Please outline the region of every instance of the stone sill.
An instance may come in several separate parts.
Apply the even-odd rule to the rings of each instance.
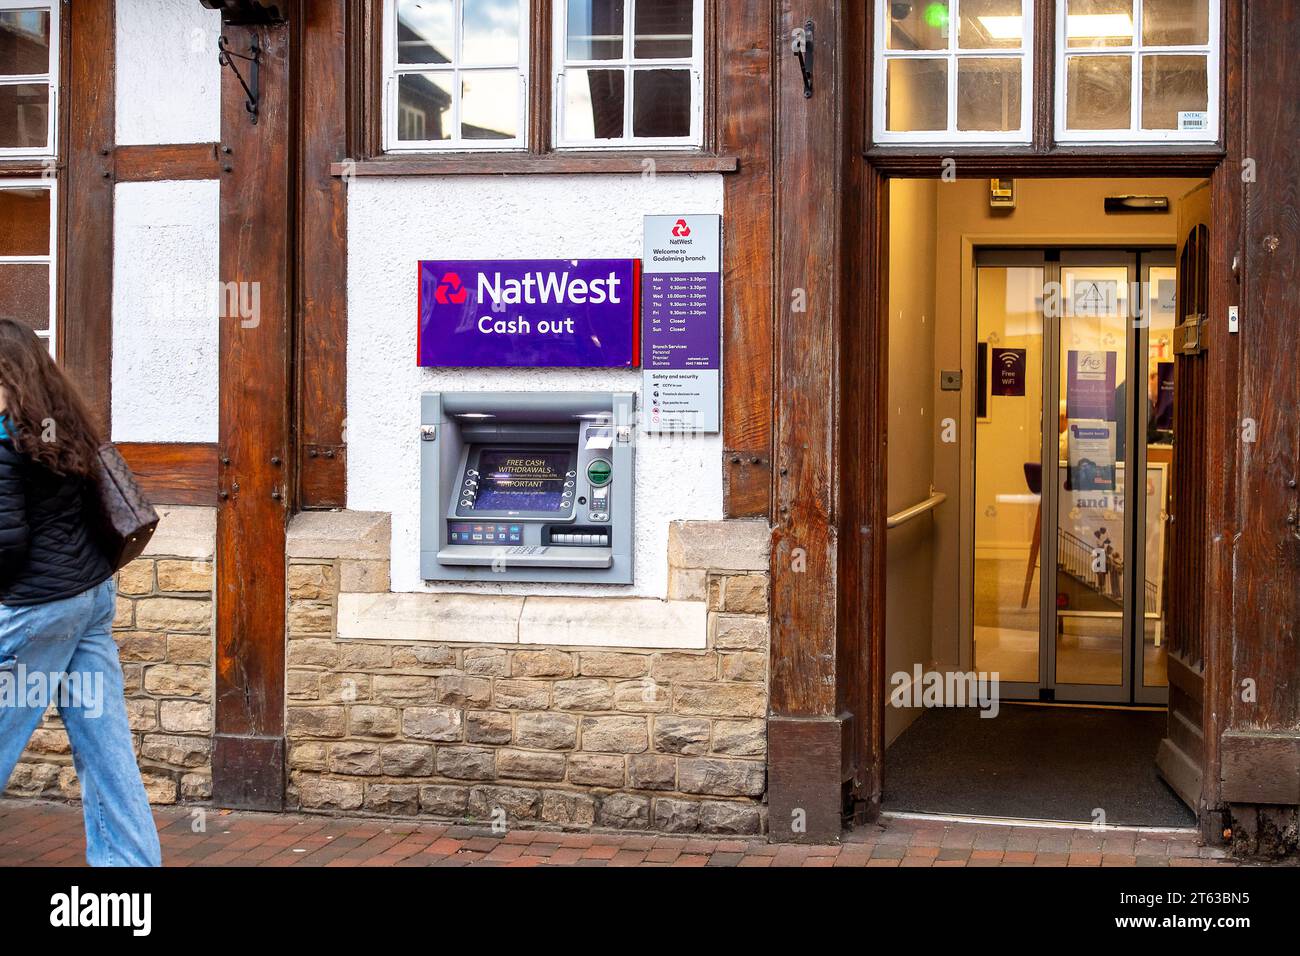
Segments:
[[[411,592],[407,593],[343,593],[338,596],[336,633],[339,640],[419,641],[452,644],[499,644],[533,646],[704,650],[707,646],[708,609],[703,601],[662,601],[651,598],[580,598],[549,596],[518,596]]]
[[[140,556],[145,558],[164,557],[188,558],[194,560],[212,560],[215,554],[216,532],[216,509],[212,507],[160,506],[158,510],[160,517],[158,529]]]

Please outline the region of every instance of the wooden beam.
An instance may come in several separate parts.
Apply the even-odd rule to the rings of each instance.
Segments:
[[[215,506],[218,502],[218,452],[216,444],[194,443],[117,443],[117,447],[141,484],[150,500],[155,504]]]
[[[1293,731],[1300,723],[1300,559],[1300,372],[1295,359],[1295,332],[1300,314],[1294,292],[1300,281],[1300,220],[1296,214],[1295,144],[1300,122],[1300,98],[1278,93],[1300,87],[1300,57],[1296,57],[1295,38],[1300,35],[1300,5],[1284,0],[1254,0],[1247,4],[1243,88],[1245,135],[1244,156],[1251,158],[1254,181],[1246,181],[1240,264],[1241,332],[1234,338],[1240,357],[1237,457],[1237,514],[1231,594],[1234,602],[1232,663],[1235,688],[1250,680],[1254,694],[1233,693],[1230,730]],[[1226,322],[1226,310],[1209,318],[1221,330]],[[1247,434],[1241,423],[1254,423]]]
[[[115,137],[115,0],[93,3],[75,3],[63,5],[68,42],[65,54],[71,66],[63,96],[64,164],[59,201],[62,212],[63,240],[60,252],[61,288],[60,359],[79,387],[103,436],[110,432],[113,259],[113,184],[111,155]]]
[[[296,256],[297,281],[295,319],[297,339],[298,504],[304,508],[346,508],[344,431],[347,373],[347,250],[346,182],[331,175],[330,165],[345,159],[347,147],[348,12],[345,0],[330,0],[304,6],[299,64],[302,72],[302,96],[298,125],[299,144],[297,249]]]
[[[723,253],[724,297],[723,353],[725,361],[722,403],[724,509],[727,517],[770,516],[772,483],[773,339],[774,280],[773,267],[774,218],[773,147],[773,10],[769,0],[746,0],[718,5],[718,110],[720,151],[738,156],[739,172],[724,179],[726,217]]]
[[[290,405],[290,330],[293,234],[293,26],[225,27],[232,49],[247,50],[255,34],[262,48],[260,106],[257,124],[250,122],[242,89],[231,71],[222,71],[221,142],[231,168],[221,178],[219,278],[224,282],[258,284],[261,312],[251,321],[222,320],[219,338],[219,442],[221,458],[217,538],[215,725],[213,799],[220,806],[279,810],[284,799],[285,571],[287,504],[293,488]]]
[[[565,152],[541,155],[527,154],[459,154],[452,156],[430,156],[410,157],[398,154],[357,161],[335,161],[328,166],[331,174],[338,177],[457,175],[642,174],[652,169],[656,173],[731,173],[738,170],[742,160],[733,155],[714,155],[699,153],[587,154]]]
[[[1225,822],[1222,816],[1220,740],[1232,714],[1238,690],[1233,675],[1234,609],[1238,482],[1237,465],[1242,436],[1242,414],[1238,408],[1241,367],[1241,336],[1230,337],[1221,319],[1210,327],[1215,339],[1206,353],[1206,459],[1203,463],[1206,537],[1205,580],[1196,583],[1204,589],[1202,639],[1204,687],[1201,725],[1204,737],[1204,806],[1219,819],[1202,821],[1202,832],[1221,840]],[[1221,91],[1221,113],[1226,157],[1211,179],[1209,315],[1224,317],[1230,305],[1241,304],[1243,251],[1242,221],[1244,200],[1243,164],[1246,154],[1246,110],[1244,102],[1243,63],[1244,0],[1225,0],[1223,14],[1223,58],[1225,65]]]
[[[871,130],[871,46],[873,5],[846,6],[842,40],[846,169],[841,189],[841,305],[837,318],[841,335],[836,433],[837,554],[839,581],[837,592],[837,708],[855,718],[846,729],[844,767],[857,819],[874,816],[879,810],[884,745],[886,537],[887,533],[886,438],[888,414],[888,373],[889,181],[879,168],[860,162],[860,151]]]
[[[1050,178],[1079,177],[1179,177],[1209,176],[1222,163],[1224,152],[1217,147],[1202,149],[1151,147],[1116,150],[1112,148],[1057,148],[1047,154],[1041,154],[1028,147],[994,149],[969,147],[931,148],[881,146],[866,150],[866,159],[879,171],[900,177],[937,177],[946,170],[945,162],[951,165],[958,178],[986,178],[996,176]]]
[[[115,179],[119,182],[132,182],[217,179],[221,173],[217,143],[193,143],[185,144],[119,146],[114,150],[113,161]]]
[[[775,62],[776,142],[776,221],[792,225],[776,230],[775,390],[774,465],[776,470],[771,563],[771,643],[769,747],[774,756],[799,752],[802,734],[824,741],[843,741],[848,715],[841,710],[839,680],[854,664],[838,657],[840,555],[837,507],[838,463],[836,444],[842,321],[845,315],[841,201],[847,160],[862,161],[845,153],[843,111],[850,92],[844,85],[841,43],[845,23],[855,16],[834,0],[814,0],[798,9],[782,5]],[[839,744],[820,746],[815,753],[826,766],[816,773],[805,763],[799,775],[771,769],[769,799],[774,808],[803,804],[809,829],[795,832],[790,819],[771,815],[771,839],[816,842],[838,841],[844,770],[853,771],[853,759]],[[814,95],[806,99],[798,63],[787,51],[794,32],[810,18],[815,22]],[[801,776],[818,783],[812,791],[781,792]],[[809,721],[825,725],[809,731]]]
[[[1300,109],[1295,97],[1277,95],[1300,84],[1300,65],[1292,42],[1300,32],[1300,8],[1284,0],[1257,0],[1229,10],[1243,18],[1239,45],[1229,35],[1228,88],[1224,114],[1241,147],[1217,178],[1223,206],[1216,205],[1216,223],[1238,241],[1218,247],[1211,279],[1210,347],[1218,383],[1209,405],[1227,391],[1229,414],[1213,415],[1209,442],[1228,452],[1207,462],[1212,578],[1205,585],[1213,596],[1208,615],[1206,716],[1224,730],[1216,739],[1214,723],[1207,727],[1208,780],[1218,782],[1217,799],[1226,805],[1234,845],[1249,853],[1295,853],[1299,845],[1294,824],[1300,807],[1300,698],[1295,675],[1300,672],[1300,465],[1300,373],[1294,360],[1295,286],[1300,279],[1300,224],[1295,215],[1294,144]],[[1227,306],[1240,305],[1240,332],[1231,336],[1224,331]],[[1225,272],[1235,258],[1239,283],[1234,289]]]

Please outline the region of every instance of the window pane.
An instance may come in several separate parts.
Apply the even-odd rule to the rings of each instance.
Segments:
[[[499,65],[519,63],[519,0],[465,0],[462,45],[462,62],[466,64],[488,64]]]
[[[1021,60],[1016,57],[962,57],[958,59],[957,126],[958,130],[1001,131],[1019,130],[1021,126]]]
[[[49,144],[48,115],[49,89],[46,84],[19,84],[15,85],[0,85],[0,148],[46,148]]]
[[[568,0],[566,50],[568,60],[590,60],[619,59],[623,57],[624,0]]]
[[[454,45],[454,0],[397,0],[397,63],[450,63]]]
[[[0,189],[0,256],[42,256],[50,254],[50,190],[41,188],[16,188],[12,189]]]
[[[398,111],[397,136],[400,141],[445,140],[452,138],[452,78],[450,73],[436,74],[401,74],[398,80]]]
[[[1142,129],[1180,129],[1179,113],[1186,111],[1207,111],[1208,105],[1207,59],[1204,55],[1175,55],[1164,54],[1142,56]]]
[[[919,1],[888,4],[890,15],[890,24],[887,36],[888,49],[901,50],[939,50],[948,48],[950,12],[947,0]]]
[[[690,58],[693,52],[693,16],[694,0],[637,0],[634,9],[634,56],[638,58]]]
[[[692,84],[690,70],[666,70],[639,70],[634,73],[633,136],[649,138],[686,137],[691,134],[691,108]]]
[[[565,79],[565,138],[569,140],[585,140],[622,138],[624,134],[624,72],[620,70],[580,70],[568,70]]]
[[[1209,40],[1209,0],[1144,0],[1142,11],[1142,40],[1145,45],[1160,46],[1207,44]]]
[[[1132,45],[1134,38],[1133,9],[1132,0],[1067,0],[1067,16],[1066,25],[1067,45],[1072,48],[1088,48],[1122,46]]]
[[[49,328],[50,290],[49,266],[40,264],[0,264],[0,317],[11,318],[38,331],[44,331]]]
[[[1022,14],[1021,0],[962,0],[959,6],[960,16],[958,43],[964,49],[1019,48],[1022,44],[1025,26]]]
[[[20,9],[0,11],[0,75],[44,74],[49,72],[50,52],[50,16],[48,10]]]
[[[480,140],[515,139],[519,136],[520,79],[516,72],[487,72],[473,71],[462,73],[461,125],[463,138]]]
[[[1131,123],[1132,59],[1127,55],[1092,55],[1069,57],[1067,65],[1067,128],[1073,130],[1091,130],[1130,129]]]
[[[895,58],[888,60],[886,128],[890,131],[910,131],[943,130],[947,128],[947,61],[942,59]]]

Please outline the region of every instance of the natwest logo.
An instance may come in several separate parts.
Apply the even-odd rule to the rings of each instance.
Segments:
[[[596,305],[605,303],[618,304],[622,302],[619,291],[622,281],[616,271],[611,270],[606,277],[587,279],[572,277],[569,272],[541,271],[524,273],[522,278],[504,277],[501,272],[479,273],[476,292],[478,303],[543,305],[550,304]]]
[[[677,220],[672,230],[673,237],[685,238],[691,236],[691,230],[686,220],[683,218]]]
[[[459,276],[456,272],[446,272],[436,289],[434,296],[437,303],[442,305],[455,304],[464,304],[468,298],[469,290],[463,285]]]

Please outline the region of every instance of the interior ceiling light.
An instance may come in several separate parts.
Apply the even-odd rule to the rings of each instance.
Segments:
[[[1170,202],[1167,196],[1143,195],[1121,195],[1104,197],[1104,212],[1109,213],[1123,213],[1128,212],[1151,213],[1167,213],[1170,207]]]
[[[1022,16],[1018,15],[995,16],[989,15],[977,18],[990,37],[997,40],[1019,40],[1023,34]]]
[[[1072,14],[1068,16],[1067,34],[1071,38],[1132,38],[1134,33],[1133,20],[1129,14],[1117,13],[1119,14]]]

